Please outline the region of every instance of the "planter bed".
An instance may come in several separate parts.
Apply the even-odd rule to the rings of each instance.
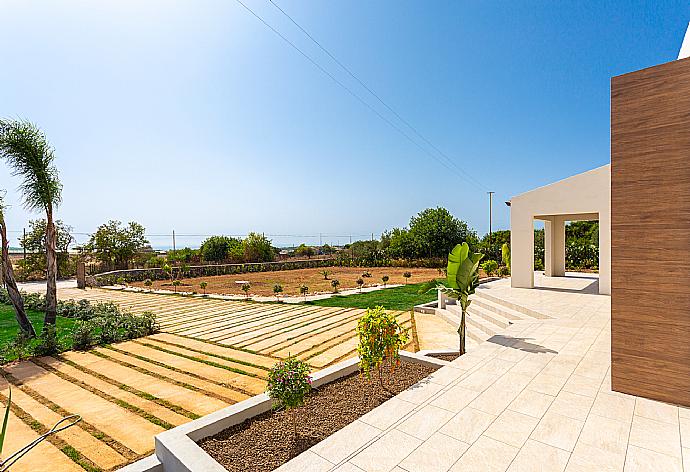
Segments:
[[[454,353],[434,354],[427,354],[427,356],[435,358],[441,360],[449,362],[451,362],[460,357],[459,351]]]
[[[229,428],[213,436],[200,441],[199,446],[229,471],[258,472],[272,471],[316,444],[434,372],[438,368],[403,359],[394,372],[384,376],[384,388],[379,382],[377,375],[373,375],[371,380],[364,379],[356,372],[314,389],[308,396],[304,406],[294,410],[297,420],[297,434],[295,438],[290,419],[285,411],[268,411]]]

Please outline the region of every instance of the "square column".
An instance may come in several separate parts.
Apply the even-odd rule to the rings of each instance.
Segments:
[[[522,209],[516,204],[512,204],[511,209],[511,286],[517,288],[534,288],[534,220],[533,216],[528,209]]]
[[[545,220],[545,238],[544,242],[545,246],[545,275],[550,277],[565,276],[565,225],[566,221],[563,216],[555,216]]]

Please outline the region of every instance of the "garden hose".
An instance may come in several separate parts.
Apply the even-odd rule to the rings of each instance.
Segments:
[[[15,463],[40,443],[51,435],[65,430],[79,423],[83,419],[78,415],[70,415],[61,419],[47,432],[41,435],[30,443],[20,449],[9,456],[4,461],[0,461],[0,472],[6,472]]]

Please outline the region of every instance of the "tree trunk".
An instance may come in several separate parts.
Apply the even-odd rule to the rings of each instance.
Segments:
[[[44,325],[50,324],[55,325],[57,313],[57,270],[56,247],[56,233],[55,226],[53,221],[52,208],[49,208],[47,212],[46,239],[47,279],[46,306]]]
[[[466,351],[465,345],[466,329],[466,313],[464,308],[462,312],[460,325],[458,329],[459,339],[459,354],[464,355]]]
[[[17,321],[22,332],[27,336],[31,338],[35,337],[36,333],[31,323],[26,314],[24,307],[23,300],[16,283],[13,270],[12,265],[9,259],[9,242],[7,238],[6,229],[3,218],[0,217],[0,235],[2,246],[1,254],[2,258],[2,278],[7,289],[8,295],[14,308]]]

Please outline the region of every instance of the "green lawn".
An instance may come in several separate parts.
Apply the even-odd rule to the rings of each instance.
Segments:
[[[5,343],[14,339],[19,330],[13,307],[9,305],[0,304],[0,345]],[[58,338],[63,341],[71,341],[71,334],[73,325],[75,320],[70,318],[58,317],[57,322],[57,328]],[[29,310],[27,313],[37,333],[39,335],[43,325],[44,313]]]
[[[387,309],[404,311],[410,310],[416,305],[429,302],[436,299],[436,292],[420,294],[418,292],[422,284],[419,284],[412,284],[364,293],[346,296],[334,296],[327,299],[305,302],[305,304],[322,306],[335,307],[368,308],[380,305]]]

